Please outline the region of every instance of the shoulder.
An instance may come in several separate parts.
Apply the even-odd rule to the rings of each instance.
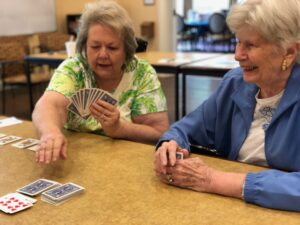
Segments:
[[[57,69],[58,70],[60,70],[72,72],[78,72],[84,68],[84,63],[85,63],[83,59],[78,55],[75,56],[77,57],[69,58],[65,59],[59,66]]]

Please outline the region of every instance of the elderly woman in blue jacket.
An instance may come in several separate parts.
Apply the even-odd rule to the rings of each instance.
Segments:
[[[300,66],[300,21],[300,0],[248,0],[232,8],[227,18],[228,27],[235,33],[238,41],[234,58],[239,62],[240,67],[232,70],[226,74],[217,91],[194,111],[173,125],[163,136],[159,142],[155,157],[155,168],[157,176],[164,182],[176,186],[203,192],[214,193],[242,199],[249,203],[257,204],[264,207],[287,210],[300,211]],[[216,149],[218,154],[229,159],[254,164],[273,168],[262,172],[243,174],[219,171],[206,165],[200,158],[189,158],[190,144],[203,146]],[[176,160],[176,151],[184,152],[185,160]]]

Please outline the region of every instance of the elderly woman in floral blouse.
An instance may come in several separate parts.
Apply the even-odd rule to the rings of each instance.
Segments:
[[[147,62],[137,59],[134,55],[137,46],[132,23],[125,10],[113,1],[100,1],[88,5],[81,18],[80,30],[77,41],[77,53],[75,57],[67,59],[58,67],[46,91],[36,105],[33,115],[33,121],[41,141],[39,149],[36,154],[36,162],[47,164],[58,159],[67,157],[67,141],[62,132],[63,127],[77,131],[104,134],[113,138],[118,138],[147,143],[153,143],[158,140],[162,133],[168,129],[168,117],[165,97],[154,69]],[[99,88],[108,92],[119,102],[115,106],[99,99],[90,106],[91,116],[85,120],[74,113],[67,110],[69,99],[75,92],[84,88]]]

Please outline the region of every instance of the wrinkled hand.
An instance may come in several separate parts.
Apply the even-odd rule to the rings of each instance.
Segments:
[[[101,100],[99,100],[92,104],[90,108],[92,116],[100,123],[105,133],[109,136],[114,137],[116,134],[120,125],[120,113],[118,109],[114,106],[109,103],[106,102]]]
[[[54,133],[49,133],[41,136],[39,146],[39,148],[36,153],[36,162],[43,164],[48,164],[51,162],[57,161],[59,158],[66,159],[67,157],[67,140],[63,134],[59,132],[52,132]]]
[[[187,149],[182,149],[177,143],[177,142],[172,140],[172,141],[167,142],[163,142],[162,144],[157,150],[155,154],[155,160],[154,164],[155,168],[155,171],[160,174],[167,174],[167,166],[174,166],[176,162],[176,152],[182,152],[184,156],[184,158],[187,158],[189,155],[189,153]]]
[[[213,170],[203,163],[202,159],[198,158],[190,158],[182,160],[177,161],[175,166],[167,166],[166,171],[167,169],[167,175],[159,173],[157,173],[158,177],[160,178],[162,182],[176,186],[202,192],[209,192],[211,184],[212,174]]]

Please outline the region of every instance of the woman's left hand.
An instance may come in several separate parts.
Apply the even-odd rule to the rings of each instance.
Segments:
[[[101,100],[97,101],[91,105],[90,109],[91,111],[91,115],[101,124],[104,131],[108,136],[114,137],[120,125],[120,113],[118,109],[114,106],[109,103],[106,102]]]
[[[189,158],[182,160],[177,160],[175,166],[167,166],[167,174],[157,173],[157,175],[161,180],[162,182],[179,187],[191,189],[196,191],[205,192],[209,192],[212,176],[212,172],[213,170],[206,165],[204,163],[200,158],[196,157],[197,158]]]

